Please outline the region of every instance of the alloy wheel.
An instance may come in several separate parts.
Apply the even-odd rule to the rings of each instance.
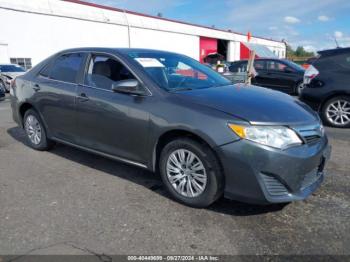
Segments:
[[[328,105],[326,109],[326,115],[329,122],[337,126],[345,126],[349,124],[350,122],[350,102],[349,102],[345,100],[336,100]]]
[[[31,115],[30,115],[26,118],[25,125],[25,129],[29,139],[32,143],[36,145],[40,144],[42,135],[42,131],[41,126],[39,122],[35,116]]]
[[[3,90],[3,92],[6,92],[7,90],[3,82],[1,80],[0,82],[0,90]]]
[[[302,90],[304,89],[304,85],[302,81],[301,84],[300,82],[297,86],[297,94],[300,95],[301,95]]]
[[[185,149],[178,149],[170,154],[167,161],[166,166],[167,177],[170,183],[177,193],[183,196],[191,198],[196,197],[203,193],[206,187],[207,183],[207,175],[206,170],[202,162],[197,155],[190,151]]]

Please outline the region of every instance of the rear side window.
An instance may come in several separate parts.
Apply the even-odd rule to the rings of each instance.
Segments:
[[[77,76],[82,64],[83,60],[83,55],[79,53],[75,53],[71,54],[66,54],[59,57],[58,57],[50,67],[51,68],[45,68],[40,74],[44,76],[45,76],[45,74],[49,75],[49,78],[52,79],[66,82],[75,83],[76,81]]]
[[[334,57],[335,62],[339,63],[339,64],[343,69],[347,69],[349,72],[350,68],[350,55],[349,53],[347,54],[343,54],[339,56]]]
[[[325,56],[320,56],[318,60],[315,61],[313,65],[319,70],[330,71],[334,71],[341,70],[350,71],[350,54],[337,54],[339,55]]]

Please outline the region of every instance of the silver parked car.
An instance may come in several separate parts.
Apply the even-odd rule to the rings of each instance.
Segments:
[[[0,64],[0,89],[1,89],[6,92],[9,92],[10,88],[11,82],[15,77],[22,75],[25,73],[25,70],[21,67],[19,65],[11,64]]]

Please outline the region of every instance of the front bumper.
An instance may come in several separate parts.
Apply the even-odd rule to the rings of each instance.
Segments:
[[[283,150],[275,149],[252,142],[246,140],[242,140],[219,147],[218,151],[223,165],[225,176],[225,197],[245,202],[263,204],[288,202],[305,199],[320,186],[324,178],[324,168],[326,163],[330,156],[331,149],[328,144],[328,140],[325,135],[316,143],[304,145]]]

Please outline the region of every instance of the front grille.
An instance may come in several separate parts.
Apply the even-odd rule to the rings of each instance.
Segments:
[[[307,144],[315,143],[319,141],[321,137],[318,135],[312,135],[308,136],[304,136],[304,138]]]
[[[301,137],[303,140],[305,144],[311,144],[319,142],[323,135],[323,127],[320,125],[314,125],[310,126],[306,126],[296,127],[294,128]]]
[[[286,187],[279,181],[275,178],[271,176],[265,174],[261,174],[263,181],[268,192],[271,196],[278,197],[282,197],[288,195],[289,193]]]

